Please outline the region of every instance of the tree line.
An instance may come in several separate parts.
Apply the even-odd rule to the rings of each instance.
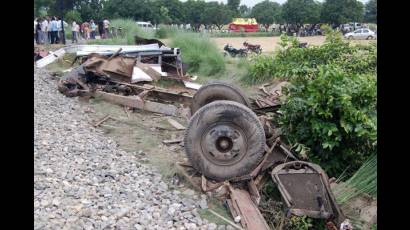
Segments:
[[[177,0],[34,0],[34,10],[35,16],[56,15],[64,15],[67,21],[75,20],[77,21],[100,20],[104,18],[131,18],[138,21],[150,21],[154,24],[190,24],[195,27],[202,24],[209,25],[215,25],[220,29],[223,25],[228,24],[235,17],[254,17],[261,24],[267,25],[272,23],[298,25],[307,24],[328,23],[336,26],[350,22],[361,22],[376,23],[377,17],[377,0],[370,0],[365,4],[357,0],[326,0],[322,3],[314,0],[288,0],[282,4],[267,0],[259,3],[252,7],[241,5],[241,0],[228,0],[227,4],[216,2],[206,2],[202,0],[188,0],[184,2]]]

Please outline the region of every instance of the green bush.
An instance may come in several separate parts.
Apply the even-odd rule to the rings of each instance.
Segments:
[[[368,45],[351,45],[347,42],[343,41],[339,33],[331,31],[327,31],[326,42],[320,46],[313,46],[306,48],[299,48],[299,43],[296,38],[282,35],[280,44],[281,49],[272,56],[266,57],[261,57],[251,60],[249,72],[249,76],[254,79],[247,79],[247,83],[260,83],[275,78],[282,78],[289,79],[295,77],[313,78],[318,72],[318,66],[322,65],[333,64],[340,67],[345,71],[349,73],[376,73],[377,59],[377,49],[374,44]],[[271,63],[267,63],[269,60]]]
[[[215,75],[224,71],[225,71],[225,64],[224,59],[222,53],[213,42],[209,40],[209,37],[200,34],[190,33],[179,33],[172,36],[171,41],[171,47],[177,47],[181,49],[182,57],[183,62],[188,65],[188,71],[192,73],[198,73],[202,75],[207,76]]]
[[[261,56],[251,60],[248,77],[241,79],[247,83],[258,83],[277,78],[285,79],[291,83],[284,93],[287,97],[282,106],[278,121],[289,144],[298,146],[298,150],[303,150],[313,162],[320,164],[330,176],[336,176],[348,168],[347,175],[351,174],[360,167],[367,158],[376,151],[377,118],[376,120],[377,50],[375,45],[351,45],[343,40],[340,34],[330,30],[326,30],[326,41],[323,45],[304,48],[299,48],[299,43],[296,39],[285,36],[281,37],[280,50],[272,56]]]
[[[376,152],[377,120],[376,107],[377,103],[376,86],[376,76],[369,74],[358,74],[348,73],[336,65],[331,64],[318,67],[318,71],[312,79],[297,78],[291,81],[291,85],[286,93],[288,97],[281,109],[280,124],[289,142],[302,144],[311,150],[308,155],[311,160],[321,165],[330,176],[336,176],[349,167],[350,173],[358,169],[368,157]]]

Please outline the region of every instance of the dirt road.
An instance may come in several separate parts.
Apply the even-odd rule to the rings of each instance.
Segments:
[[[230,38],[211,38],[217,44],[218,48],[223,49],[225,44],[229,44],[236,48],[243,47],[242,42],[247,41],[252,44],[260,44],[264,52],[273,52],[277,48],[280,41],[280,37],[232,37]],[[315,36],[311,37],[301,37],[297,39],[301,42],[306,42],[310,45],[318,45],[322,44],[325,40],[325,36]],[[376,42],[376,40],[352,40],[353,43],[367,44],[371,42]]]
[[[276,36],[277,37],[228,37],[220,38],[214,37],[209,39],[214,41],[218,47],[222,50],[225,44],[229,44],[236,48],[243,48],[243,41],[247,41],[251,44],[260,44],[262,48],[264,53],[272,52],[277,48],[280,41],[280,37]],[[300,42],[306,42],[310,45],[318,45],[322,44],[325,40],[325,36],[314,36],[310,37],[300,37],[298,38]],[[377,42],[377,40],[352,40],[351,43],[364,44],[368,44],[371,42]],[[170,43],[170,39],[163,39],[162,41],[166,44]]]

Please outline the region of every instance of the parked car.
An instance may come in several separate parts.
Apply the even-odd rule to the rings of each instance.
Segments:
[[[364,28],[366,29],[359,29],[349,33],[347,33],[343,36],[348,39],[376,39],[377,37],[376,33],[370,30],[370,29]]]
[[[157,29],[149,22],[135,22],[137,23],[137,27],[138,26],[145,29]]]

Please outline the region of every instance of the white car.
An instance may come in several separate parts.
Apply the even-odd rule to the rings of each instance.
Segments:
[[[136,22],[137,26],[138,26],[144,29],[155,29],[153,30],[157,29],[149,22]]]
[[[377,37],[376,33],[367,28],[361,28],[363,29],[358,29],[352,32],[348,33],[347,33],[343,36],[348,39],[376,39]]]

